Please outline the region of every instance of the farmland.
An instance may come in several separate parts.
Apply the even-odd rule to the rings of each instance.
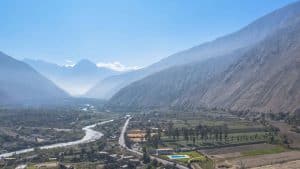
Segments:
[[[287,157],[287,161],[300,158],[297,151],[293,151],[284,145],[278,129],[269,124],[260,114],[255,114],[251,117],[243,117],[233,113],[227,112],[223,110],[209,110],[205,109],[198,112],[193,112],[155,111],[135,114],[129,125],[129,132],[128,136],[132,137],[131,131],[141,131],[144,138],[137,141],[128,139],[128,145],[134,149],[141,150],[146,148],[148,153],[155,154],[155,149],[169,149],[174,151],[163,155],[158,156],[164,159],[173,161],[176,163],[183,164],[187,166],[199,166],[204,169],[208,169],[216,167],[237,167],[243,165],[245,161],[262,157],[266,159],[256,164],[251,164],[251,167],[266,165],[273,162],[269,156],[276,158],[276,155],[282,156],[284,153]],[[191,158],[173,159],[169,159],[167,155],[187,155]],[[290,153],[296,153],[296,158],[291,158]],[[203,159],[201,160],[192,160],[194,159]]]

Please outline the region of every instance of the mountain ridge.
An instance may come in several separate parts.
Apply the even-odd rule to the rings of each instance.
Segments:
[[[197,62],[205,60],[209,58],[222,56],[230,53],[236,50],[250,46],[260,41],[273,32],[279,29],[290,22],[293,22],[293,19],[299,19],[294,16],[300,16],[300,1],[296,2],[276,10],[254,21],[243,28],[237,31],[227,35],[221,37],[209,42],[203,43],[202,44],[180,52],[176,53],[165,58],[158,62],[153,64],[148,67],[131,73],[127,73],[117,76],[110,77],[103,80],[86,93],[86,95],[98,98],[106,99],[110,98],[124,87],[149,75],[155,73],[173,66],[184,65],[193,62]]]
[[[214,73],[212,69],[207,65],[218,67],[218,61],[213,61],[210,63],[200,61],[196,67],[192,64],[171,68],[146,77],[124,88],[111,98],[108,104],[109,107],[138,108],[165,107],[176,107],[192,109],[202,107],[218,107],[239,110],[245,110],[250,109],[254,111],[260,111],[264,112],[271,111],[277,112],[282,111],[293,111],[297,108],[296,104],[299,99],[297,95],[289,94],[296,99],[292,101],[283,90],[285,86],[283,81],[288,81],[297,89],[300,84],[298,79],[300,70],[296,69],[298,65],[297,59],[298,56],[294,53],[300,53],[298,50],[291,53],[287,53],[288,58],[297,58],[289,62],[290,65],[294,65],[292,70],[281,73],[279,72],[281,79],[269,72],[262,66],[271,64],[267,62],[273,54],[276,62],[273,66],[282,65],[286,61],[278,59],[283,57],[277,51],[280,47],[289,49],[289,45],[293,45],[298,49],[297,43],[300,38],[297,31],[300,30],[300,4],[299,2],[294,6],[289,5],[288,8],[298,9],[291,20],[285,20],[286,26],[279,25],[277,30],[269,35],[263,40],[254,45],[251,45],[247,48],[231,63],[227,65],[229,67],[218,72],[211,78],[207,78],[209,73]],[[262,56],[267,55],[255,61],[251,60],[251,56]],[[254,71],[259,71],[261,75],[267,76],[263,77],[250,73]],[[257,64],[246,67],[251,61]],[[261,83],[265,79],[269,79],[269,83]],[[274,96],[276,91],[281,98]],[[279,70],[272,68],[273,72],[278,72]],[[295,78],[289,79],[283,75],[289,76]],[[202,74],[199,70],[208,71]],[[289,39],[297,41],[290,43]],[[228,53],[222,57],[228,58]],[[189,72],[188,69],[195,70],[194,72]],[[255,103],[262,98],[261,103]],[[272,90],[268,90],[268,86],[272,87]],[[284,40],[277,38],[282,36]],[[272,85],[277,84],[281,88]],[[248,68],[246,72],[243,67]],[[216,56],[216,60],[221,58]],[[243,73],[240,77],[238,73]],[[188,82],[185,87],[184,82]],[[290,38],[284,38],[285,35]],[[292,71],[295,73],[288,74]],[[206,64],[207,68],[203,68]],[[288,70],[288,67],[283,68]]]
[[[59,88],[52,82],[43,76],[38,72],[32,68],[27,64],[21,61],[19,61],[7,55],[0,51],[0,84],[1,104],[40,104],[53,102],[53,100],[59,100],[69,98],[69,95]]]

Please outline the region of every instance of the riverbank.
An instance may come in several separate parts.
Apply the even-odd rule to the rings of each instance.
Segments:
[[[85,135],[82,139],[75,141],[54,144],[42,146],[40,147],[31,148],[15,151],[2,154],[0,154],[0,159],[10,157],[16,154],[22,154],[34,151],[35,148],[44,149],[49,149],[63,147],[72,146],[74,145],[83,144],[95,141],[99,139],[103,136],[103,133],[93,130],[94,127],[98,125],[102,125],[114,121],[112,120],[107,120],[109,121],[105,121],[86,126],[81,129],[85,131]]]

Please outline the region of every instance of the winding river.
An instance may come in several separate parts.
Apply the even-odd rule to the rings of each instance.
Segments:
[[[94,127],[98,125],[102,125],[114,121],[112,120],[107,120],[109,121],[105,121],[97,123],[92,125],[86,126],[83,128],[81,129],[85,131],[85,135],[82,139],[75,141],[54,144],[37,147],[37,148],[44,149],[50,149],[55,148],[64,147],[81,144],[88,143],[95,141],[99,139],[103,136],[103,133],[93,130]],[[17,151],[0,154],[0,159],[2,158],[6,158],[12,156],[16,154],[21,154],[30,152],[34,151],[34,148],[29,148],[27,149],[19,150]]]

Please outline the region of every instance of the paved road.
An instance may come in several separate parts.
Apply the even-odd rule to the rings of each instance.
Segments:
[[[143,153],[142,153],[138,151],[133,150],[127,147],[125,143],[125,135],[129,122],[131,119],[131,117],[129,117],[126,121],[122,129],[119,140],[119,144],[120,146],[128,151],[133,153],[137,155],[138,156],[143,156]],[[160,158],[154,156],[150,156],[150,157],[153,161],[155,159],[159,162],[160,162],[165,165],[174,165],[174,163]],[[175,166],[179,169],[189,169],[188,167],[178,164]]]

